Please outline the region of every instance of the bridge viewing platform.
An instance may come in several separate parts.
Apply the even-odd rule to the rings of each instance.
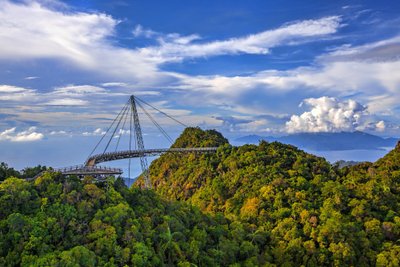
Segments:
[[[103,166],[93,166],[77,165],[75,166],[67,167],[63,168],[59,168],[52,170],[55,172],[60,172],[64,175],[96,175],[100,173],[100,174],[107,175],[121,175],[123,172],[123,170],[119,168],[115,168]]]
[[[31,178],[27,178],[28,181],[33,180],[42,175],[46,172],[59,172],[63,175],[65,176],[74,175],[81,177],[87,176],[104,177],[112,175],[121,175],[123,172],[123,170],[119,168],[115,168],[103,166],[90,166],[80,165],[77,165],[73,166],[60,168],[48,169],[50,170],[43,171],[36,175],[35,177]]]

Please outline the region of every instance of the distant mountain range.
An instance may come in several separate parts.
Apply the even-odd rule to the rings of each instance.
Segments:
[[[384,147],[392,147],[396,145],[398,138],[384,138],[370,134],[358,131],[353,132],[323,133],[300,133],[279,137],[251,135],[241,137],[235,140],[236,142],[253,144],[257,144],[261,139],[270,142],[277,141],[282,143],[294,145],[302,149],[307,149],[317,151],[353,150],[358,149],[365,149],[369,150],[380,149]]]

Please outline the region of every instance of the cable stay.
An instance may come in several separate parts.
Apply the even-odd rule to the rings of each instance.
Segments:
[[[144,108],[140,103],[137,103],[138,105],[147,116],[158,129],[171,144],[173,143],[173,141],[172,139],[166,132],[155,120]]]
[[[133,95],[131,95],[129,99],[104,133],[90,154],[86,162],[86,166],[93,166],[99,162],[92,159],[95,152],[99,150],[102,145],[101,153],[95,156],[97,158],[107,158],[111,153],[119,154],[118,150],[122,143],[122,135],[126,135],[129,133],[128,145],[129,149],[128,153],[135,154],[136,152],[140,159],[142,174],[144,178],[144,187],[150,189],[151,185],[148,168],[147,155],[151,154],[145,148],[143,138],[143,134],[138,113],[138,107],[142,113],[143,112],[150,121],[166,139],[171,144],[173,144],[173,140],[145,107],[149,107],[153,110],[162,115],[187,128],[187,125],[143,100]],[[131,178],[131,159],[129,156],[128,161],[128,174],[130,180]],[[111,147],[114,147],[113,152],[109,152]],[[115,141],[115,145],[111,146]]]
[[[117,119],[118,119],[122,112],[128,104],[128,102],[124,107],[119,113],[115,119],[114,119],[112,123],[108,128],[104,134],[103,134],[101,138],[98,142],[94,148],[91,152],[89,156],[89,157],[93,155],[93,154],[99,146],[102,141],[108,133],[114,124]]]
[[[152,105],[141,99],[137,97],[135,97],[137,100],[150,107],[162,114],[174,121],[183,126],[184,126],[185,128],[190,127],[185,124],[174,118],[168,114],[158,109]]]

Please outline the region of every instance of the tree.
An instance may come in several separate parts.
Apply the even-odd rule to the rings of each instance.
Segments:
[[[97,261],[95,253],[83,246],[77,246],[67,251],[62,252],[60,255],[60,266],[71,267],[88,266],[86,267],[96,266]]]
[[[8,167],[8,165],[6,163],[2,162],[0,164],[0,181],[2,181],[6,179],[6,178],[13,177],[20,177],[20,173],[12,168]]]

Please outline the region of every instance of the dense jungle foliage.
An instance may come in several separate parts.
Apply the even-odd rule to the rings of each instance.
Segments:
[[[141,180],[129,190],[119,178],[101,182],[90,177],[80,180],[76,178],[65,178],[56,173],[46,173],[33,182],[17,178],[8,178],[0,184],[0,266],[400,266],[400,145],[376,163],[365,163],[339,169],[337,165],[332,166],[325,159],[308,154],[292,146],[262,141],[259,145],[232,147],[222,135],[215,131],[203,131],[198,128],[189,128],[176,140],[175,147],[219,146],[217,153],[197,154],[165,154],[151,164],[150,171],[154,190],[140,190]]]
[[[243,249],[235,261],[252,265],[257,264],[256,246],[252,244],[252,236],[249,230],[244,230],[241,224],[232,222],[220,216],[211,217],[202,213],[199,209],[183,203],[163,200],[152,191],[137,188],[127,189],[121,179],[104,182],[95,182],[89,177],[83,180],[70,178],[66,179],[55,173],[47,173],[33,182],[15,178],[9,178],[0,184],[0,266],[160,266],[167,265],[188,266],[192,263],[199,266],[216,266],[231,261],[232,254],[230,244],[239,244]]]
[[[399,266],[400,262],[400,145],[376,163],[364,163],[351,167],[339,168],[328,163],[325,159],[308,154],[292,146],[275,142],[269,143],[262,141],[257,145],[246,145],[239,147],[232,147],[226,141],[215,154],[190,155],[186,157],[174,154],[165,154],[152,163],[150,170],[154,190],[164,198],[183,201],[197,207],[208,214],[223,216],[233,222],[242,224],[243,229],[250,230],[250,234],[257,234],[257,238],[252,238],[251,243],[256,248],[254,252],[260,265],[271,263],[281,266]],[[198,129],[188,129],[179,139],[190,139],[192,144],[196,144],[195,138],[201,144],[206,133]],[[232,264],[242,251],[239,243],[232,242],[231,247],[232,258],[226,265]]]

